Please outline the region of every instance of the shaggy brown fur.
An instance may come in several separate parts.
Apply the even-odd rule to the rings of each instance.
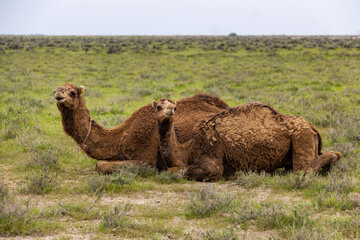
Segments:
[[[201,121],[193,130],[192,140],[185,146],[177,141],[172,122],[173,114],[160,118],[164,113],[163,107],[175,110],[176,104],[167,99],[152,104],[158,108],[156,115],[158,122],[161,142],[160,147],[164,158],[172,167],[169,171],[175,171],[186,166],[187,170],[186,174],[191,179],[211,181],[219,180],[223,175],[227,178],[234,176],[235,171],[263,171],[271,171],[283,167],[288,170],[300,171],[301,170],[306,172],[310,170],[317,171],[321,168],[331,164],[341,158],[341,153],[332,151],[321,154],[321,139],[319,133],[311,124],[300,117],[280,114],[269,106],[261,103],[249,103],[235,108],[229,109]]]
[[[124,161],[138,164],[147,163],[160,169],[166,169],[167,167],[158,157],[159,137],[157,123],[154,117],[155,110],[150,104],[143,106],[132,114],[125,122],[118,126],[107,130],[93,120],[91,120],[91,131],[89,131],[90,127],[90,114],[85,104],[85,100],[83,96],[84,88],[70,84],[66,84],[54,91],[54,96],[57,102],[57,106],[62,116],[62,123],[65,133],[72,137],[80,146],[84,143],[84,151],[91,157],[98,160],[107,160],[98,162],[96,168],[98,172],[109,173],[115,171],[118,165],[124,164]],[[202,116],[212,113],[218,113],[228,108],[227,104],[217,97],[199,94],[192,97],[180,100],[178,104],[182,109],[174,120],[177,127],[181,135],[180,137],[186,141],[190,139],[191,130],[195,124],[199,122]]]

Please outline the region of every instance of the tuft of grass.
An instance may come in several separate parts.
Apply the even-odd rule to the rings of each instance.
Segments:
[[[58,155],[59,157],[59,152],[55,149],[47,147],[43,149],[35,149],[29,153],[30,157],[28,158],[26,166],[29,168],[37,168],[46,171],[48,170],[55,171],[59,170],[59,160]]]
[[[87,192],[93,192],[97,195],[98,195],[102,194],[106,187],[106,185],[108,182],[109,178],[108,176],[100,175],[95,175],[87,179],[86,193]]]
[[[358,203],[356,199],[354,199],[350,198],[348,194],[336,192],[331,192],[321,191],[315,199],[314,201],[318,206],[319,208],[324,209],[333,209],[342,211],[354,209],[357,205]]]
[[[31,209],[29,205],[29,201],[24,202],[16,199],[13,195],[11,195],[4,185],[0,182],[0,237],[5,237],[19,235],[29,235],[29,234],[45,232],[50,229],[53,230],[55,226],[39,220],[37,220],[37,214],[32,213]]]
[[[168,184],[175,183],[183,181],[185,181],[184,177],[185,175],[185,171],[180,171],[177,173],[170,173],[166,171],[163,171],[156,175],[155,176],[155,180],[160,183],[163,184]]]
[[[57,174],[52,172],[48,170],[44,170],[46,171],[42,171],[33,173],[25,178],[23,188],[22,186],[21,191],[24,193],[30,193],[42,195],[42,194],[46,194],[54,190],[58,187]]]
[[[294,173],[289,173],[285,176],[282,179],[281,183],[280,183],[285,189],[290,190],[294,189],[297,190],[305,188],[311,186],[315,185],[317,181],[317,174],[311,171],[310,172],[305,174],[302,170],[298,172]]]
[[[275,228],[280,226],[286,216],[285,209],[286,211],[286,207],[284,204],[267,202],[256,203],[254,202],[245,201],[240,203],[235,209],[232,213],[230,219],[234,223],[241,224],[244,228],[248,228],[251,223],[255,222],[258,227],[262,229],[270,229]]]
[[[233,228],[228,228],[230,229],[225,229],[221,231],[217,232],[214,230],[209,230],[204,234],[203,239],[210,240],[237,240],[239,239],[237,235],[236,230]]]
[[[140,177],[145,178],[156,175],[158,173],[157,169],[153,167],[148,164],[144,163],[144,164],[137,165],[139,164],[126,164],[123,166],[119,167],[118,171],[121,172],[128,172]]]
[[[142,179],[141,175],[143,176],[152,175],[155,171],[151,168],[140,168],[136,167],[132,168],[125,167],[123,168],[119,168],[118,172],[116,172],[110,175],[96,175],[92,177],[87,179],[87,185],[83,190],[87,193],[94,193],[100,197],[101,197],[103,193],[108,192],[120,193],[121,192],[129,192],[134,191],[149,190],[154,188],[154,183]]]
[[[126,203],[123,208],[119,205],[120,206],[116,206],[111,210],[113,211],[107,211],[103,212],[102,219],[101,224],[100,222],[99,228],[102,230],[108,229],[115,230],[121,230],[121,228],[125,228],[134,225],[126,219],[126,216],[128,216],[132,206],[130,203]]]
[[[8,192],[9,192],[7,188],[4,184],[0,182],[0,202],[4,201],[8,196]]]
[[[208,217],[217,213],[224,212],[228,211],[231,203],[233,199],[230,196],[218,194],[213,188],[205,186],[200,190],[199,194],[191,194],[189,197],[189,202],[186,208],[186,216],[189,218],[199,218]]]
[[[360,216],[358,212],[356,212],[349,215],[345,216],[341,218],[337,218],[328,220],[327,221],[330,227],[335,231],[339,232],[344,236],[350,239],[359,239],[360,237]]]
[[[338,174],[333,173],[329,175],[327,183],[324,187],[323,190],[328,192],[347,193],[348,193],[354,190],[354,189],[357,184],[357,179],[354,177],[348,174],[344,175],[342,174],[340,175]]]
[[[66,216],[70,216],[72,218],[79,220],[87,220],[96,219],[101,216],[100,215],[98,211],[93,209],[94,205],[95,204],[90,204],[82,202],[83,203],[75,204],[59,204],[60,209],[59,209],[58,213],[60,213],[58,215]]]
[[[237,176],[236,183],[237,183],[241,186],[248,188],[258,187],[259,186],[263,184],[265,180],[266,174],[265,172],[257,173],[253,171],[245,172],[241,171],[237,171],[239,172],[236,172],[236,178]]]
[[[119,185],[124,185],[132,183],[135,180],[136,174],[128,171],[125,169],[121,169],[121,170],[111,174],[109,177],[109,180],[113,183]]]

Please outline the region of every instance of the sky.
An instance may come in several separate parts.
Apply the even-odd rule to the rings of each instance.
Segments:
[[[0,0],[0,34],[25,34],[68,35],[227,35],[232,32],[241,35],[360,35],[360,0]]]

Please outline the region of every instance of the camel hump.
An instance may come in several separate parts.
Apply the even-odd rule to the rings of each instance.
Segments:
[[[198,93],[193,96],[193,98],[197,98],[202,100],[203,101],[207,102],[208,104],[216,106],[216,107],[225,109],[229,108],[228,104],[226,103],[221,99],[217,96],[210,95],[205,93]]]
[[[276,115],[281,115],[281,114],[268,104],[263,103],[259,102],[250,102],[252,103],[247,103],[234,108],[233,111],[239,110],[244,112],[248,112],[256,110],[264,109],[268,109],[269,110]]]
[[[225,117],[229,115],[236,116],[234,115],[242,114],[249,115],[247,114],[253,113],[258,116],[271,113],[269,114],[273,115],[276,119],[281,120],[284,116],[284,115],[280,113],[273,108],[269,105],[264,103],[256,102],[250,102],[252,103],[247,103],[242,105],[236,106],[238,107],[229,108],[221,113],[221,114],[215,117],[216,118],[221,117]]]

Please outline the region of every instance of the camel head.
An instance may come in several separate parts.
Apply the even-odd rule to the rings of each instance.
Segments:
[[[174,101],[166,99],[161,99],[158,101],[153,100],[152,105],[155,109],[156,113],[156,118],[161,124],[163,121],[167,121],[171,120],[175,113],[177,104],[176,101]]]
[[[78,108],[81,96],[85,91],[85,90],[84,86],[76,87],[75,85],[69,84],[64,84],[66,85],[57,88],[54,92],[54,97],[56,101],[58,107],[63,107],[67,108],[71,110],[74,110]]]

